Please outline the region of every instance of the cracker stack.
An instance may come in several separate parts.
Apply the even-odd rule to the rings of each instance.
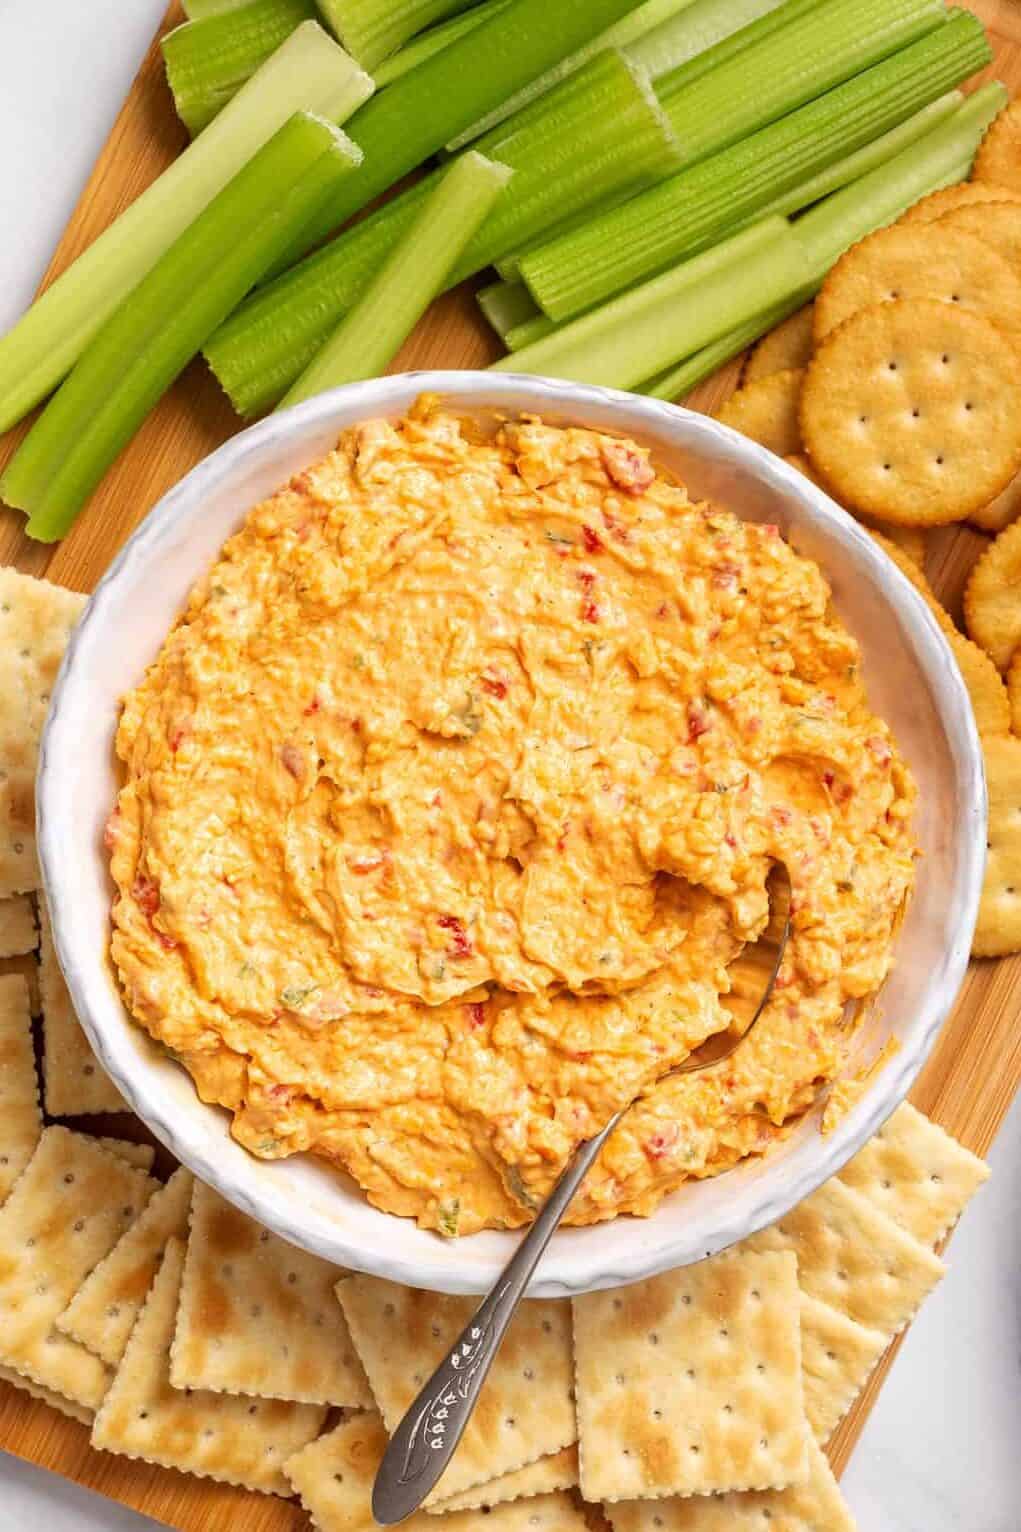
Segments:
[[[1021,523],[1021,213],[1021,103],[1013,102],[993,121],[979,150],[970,181],[934,192],[909,209],[896,224],[867,237],[841,257],[822,283],[817,299],[760,340],[745,364],[740,387],[720,409],[717,417],[766,446],[811,478],[869,529],[930,606],[950,644],[972,703],[983,745],[990,798],[989,855],[972,955],[992,958],[1021,950],[1021,819],[1015,809],[1021,798]],[[976,557],[962,601],[966,637],[936,599],[923,573],[927,543],[936,529],[964,521],[994,541],[975,539]]]

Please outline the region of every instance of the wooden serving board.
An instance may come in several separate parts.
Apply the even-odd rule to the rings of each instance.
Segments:
[[[167,394],[104,481],[68,537],[53,549],[26,539],[21,516],[0,506],[0,562],[81,590],[91,589],[132,530],[171,485],[240,426],[217,385],[201,363],[194,363]],[[228,1527],[235,1516],[248,1532],[307,1532],[308,1520],[297,1505],[92,1451],[86,1429],[0,1382],[0,1448],[66,1476],[184,1532],[211,1532]],[[980,1156],[987,1151],[1021,1081],[1021,957],[972,964],[954,1010],[911,1096],[915,1103]],[[148,54],[46,274],[44,288],[169,164],[186,142],[165,86],[157,40]],[[477,312],[470,284],[437,301],[394,362],[392,372],[422,366],[481,367],[496,359],[500,348]],[[1021,91],[1021,0],[973,0],[971,7],[988,24],[996,58],[984,77],[1002,79],[1012,91]],[[951,527],[930,537],[927,571],[937,590],[957,617],[963,579],[984,539],[976,533]],[[828,1447],[836,1472],[843,1470],[898,1347],[895,1343]],[[739,366],[734,362],[694,392],[687,403],[710,411],[735,387]],[[0,441],[0,463],[5,462],[24,431],[22,426]],[[164,21],[164,31],[184,19],[175,0]]]

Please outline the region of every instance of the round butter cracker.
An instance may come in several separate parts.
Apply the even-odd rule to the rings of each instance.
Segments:
[[[937,239],[930,230],[903,224],[878,231],[851,248],[836,262],[824,282],[814,309],[814,333],[817,344],[838,325],[862,309],[884,302],[915,299],[934,299],[984,315],[1015,340],[1021,340],[1021,280],[997,251],[969,232],[945,226],[941,219]]]
[[[1001,671],[1006,671],[1021,640],[1021,523],[1015,523],[999,534],[974,565],[964,592],[964,617],[969,636],[986,652]]]
[[[973,166],[973,184],[989,184],[1010,189],[1021,193],[1021,99],[1009,103],[995,118],[987,130],[978,149]]]
[[[801,441],[798,420],[798,413],[804,370],[797,368],[789,368],[757,380],[733,393],[716,412],[715,418],[780,456],[784,456],[798,451]]]
[[[806,372],[800,407],[801,432],[808,454],[840,499],[857,512],[907,526],[936,526],[959,520],[998,496],[1021,466],[1021,397],[1016,349],[987,319],[953,304],[927,299],[877,303],[854,314],[827,336]]]
[[[932,222],[955,209],[974,204],[1011,199],[1015,194],[1008,188],[992,186],[973,180],[955,184],[935,191],[922,198],[905,212],[897,222],[902,225],[908,223],[915,224]],[[1021,196],[1021,187],[1016,194]]]
[[[970,698],[977,728],[981,734],[1004,733],[1009,729],[1010,711],[1006,689],[998,672],[986,654],[959,631],[935,594],[924,574],[890,539],[874,532],[875,539],[919,593],[940,627],[953,653]]]
[[[1021,736],[1021,646],[1014,653],[1007,673],[1006,682],[1010,711],[1010,725],[1012,732],[1016,735]]]
[[[1015,476],[1001,493],[986,505],[970,513],[968,519],[971,524],[986,532],[999,533],[1016,520],[1021,510],[1021,474]]]
[[[986,867],[977,923],[971,953],[978,957],[997,957],[1021,950],[1021,740],[1012,735],[995,735],[982,740],[989,800]]]
[[[920,569],[924,568],[926,545],[925,532],[920,528],[894,525],[874,518],[862,517],[850,512],[881,543],[885,540],[896,545]],[[805,453],[787,455],[786,461],[833,498],[835,497]]]
[[[961,206],[943,215],[937,222],[937,232],[947,229],[960,230],[982,241],[996,251],[1016,273],[1021,272],[1021,197],[1014,199]]]
[[[813,348],[813,304],[808,304],[791,315],[758,341],[749,354],[741,378],[742,387],[780,371],[806,366],[811,357]]]

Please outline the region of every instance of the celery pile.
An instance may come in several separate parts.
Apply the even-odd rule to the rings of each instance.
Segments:
[[[522,257],[517,268],[542,310],[559,323],[718,239],[773,202],[782,200],[785,212],[792,207],[787,194],[795,194],[794,207],[806,205],[798,189],[828,167],[889,131],[989,61],[990,49],[983,28],[973,15],[959,10],[942,25],[878,64],[620,207]]]
[[[642,73],[616,52],[600,54],[550,93],[479,141],[479,151],[516,171],[506,192],[460,258],[449,281],[458,281],[548,228],[562,218],[613,196],[618,198],[663,177],[677,161],[677,143]],[[208,362],[239,413],[252,415],[274,404],[293,383],[417,215],[431,183],[428,179],[402,193],[249,299],[204,349]]]
[[[219,323],[253,285],[321,199],[357,168],[360,153],[337,127],[302,112],[290,118],[225,187],[162,256],[101,329],[27,435],[0,479],[0,499],[29,513],[28,534],[45,542],[63,536],[100,478],[150,410]]]
[[[302,109],[341,123],[370,95],[373,83],[316,23],[302,24],[192,146],[188,147],[69,267],[0,341],[0,431],[12,426],[53,389],[71,368],[95,333],[162,254],[252,156],[293,113]]]
[[[167,77],[177,112],[193,137],[198,135],[302,22],[315,19],[317,14],[313,0],[249,0],[242,5],[186,23],[167,34],[161,42]]]
[[[473,151],[456,159],[433,187],[411,227],[360,298],[281,402],[283,406],[295,404],[327,389],[383,373],[430,302],[442,291],[458,258],[513,174],[511,170]]]

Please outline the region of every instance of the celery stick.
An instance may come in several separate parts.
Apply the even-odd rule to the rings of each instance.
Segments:
[[[514,179],[460,260],[449,281],[459,280],[539,235],[567,214],[626,193],[667,173],[677,148],[639,71],[612,51],[596,57],[542,100],[486,137],[485,153],[516,170]],[[300,373],[416,216],[431,183],[427,179],[390,201],[251,298],[209,343],[205,355],[239,413],[253,414],[276,402]]]
[[[660,25],[627,47],[628,56],[646,68],[655,82],[691,59],[705,53],[724,39],[747,28],[760,17],[778,8],[785,0],[696,0],[681,13]]]
[[[315,19],[316,13],[312,0],[248,0],[246,5],[177,27],[162,39],[161,48],[177,113],[194,139],[257,70],[302,22]]]
[[[701,348],[681,362],[635,388],[636,392],[670,401],[679,399],[762,336],[793,313],[814,295],[819,285],[814,285],[771,307]]]
[[[254,282],[323,194],[358,164],[359,151],[343,133],[325,120],[301,112],[288,120],[186,229],[112,315],[29,432],[0,479],[0,499],[29,513],[28,535],[51,542],[64,535],[98,481],[161,395]]]
[[[942,25],[946,19],[944,0],[822,0],[804,15],[679,90],[672,90],[661,80],[658,91],[681,139],[686,163],[692,164],[737,142]],[[770,22],[783,13],[776,12],[763,19]]]
[[[832,194],[796,220],[792,226],[813,272],[824,273],[849,246],[890,222],[923,195],[964,178],[986,127],[1007,102],[1007,92],[1000,82],[988,82],[970,95],[949,119],[892,159],[858,181]]]
[[[392,83],[436,53],[475,29],[494,15],[507,8],[511,0],[482,0],[482,3],[431,28],[412,39],[373,70],[373,76],[378,90]]]
[[[371,70],[416,34],[467,9],[473,0],[317,0],[320,11],[333,32],[364,68]]]
[[[279,267],[288,265],[498,103],[607,28],[632,6],[631,0],[514,0],[509,6],[396,81],[364,106],[349,126],[352,136],[364,152],[364,162],[335,199],[315,218]]]
[[[248,3],[248,0],[182,0],[182,9],[188,20],[200,20],[212,15],[218,15],[231,10],[237,9]]]
[[[760,210],[761,214],[772,213],[789,214],[809,206],[831,192],[851,183],[892,158],[953,115],[965,98],[959,90],[951,90],[927,105],[906,120],[802,183],[792,191],[777,197]]]
[[[990,50],[982,25],[968,12],[957,12],[942,26],[878,64],[745,139],[575,230],[528,253],[518,262],[518,271],[543,311],[559,323],[713,242],[760,215],[769,202],[796,197],[795,206],[804,205],[802,187],[813,177],[902,122],[989,61]]]
[[[784,218],[770,217],[696,257],[560,328],[551,335],[495,363],[493,369],[534,373],[626,389],[638,384],[774,303],[779,303],[806,284],[810,277],[802,245]]]
[[[0,431],[12,426],[56,386],[118,304],[208,203],[292,114],[301,108],[343,122],[372,91],[372,82],[316,23],[304,23],[256,74],[195,144],[188,147],[73,263],[0,341]]]
[[[333,387],[382,374],[432,300],[443,290],[455,261],[513,175],[510,169],[471,151],[455,160],[442,174],[407,233],[360,298],[283,399],[280,407],[290,406]]]
[[[694,49],[690,55],[677,61],[673,66],[656,74],[657,84],[664,99],[731,60],[746,48],[759,44],[779,30],[819,7],[819,0],[784,0],[778,5],[764,5],[732,27],[726,24],[730,17],[721,18],[719,37],[709,40],[704,48]],[[722,0],[725,9],[729,9],[726,0]]]
[[[590,39],[581,49],[561,61],[502,102],[486,115],[452,139],[446,146],[448,151],[453,152],[478,138],[543,95],[601,51],[610,47],[625,49],[664,22],[669,21],[692,4],[694,0],[644,0],[601,34]]]
[[[504,338],[508,349],[513,352],[520,351],[551,334],[558,328],[553,321],[540,312],[511,328]]]
[[[487,321],[502,340],[513,327],[538,316],[539,311],[524,285],[520,283],[501,281],[480,289],[476,294],[477,303]]]

